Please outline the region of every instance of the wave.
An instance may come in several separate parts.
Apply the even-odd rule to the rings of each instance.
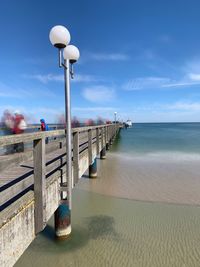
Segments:
[[[156,151],[154,152],[135,152],[131,153],[119,152],[116,153],[116,152],[111,153],[113,158],[114,157],[115,157],[126,160],[137,160],[152,161],[169,162],[192,161],[200,161],[200,153],[187,152],[173,151]]]

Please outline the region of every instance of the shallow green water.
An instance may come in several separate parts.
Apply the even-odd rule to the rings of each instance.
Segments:
[[[172,152],[195,153],[200,153],[200,123],[137,123],[132,125],[134,126],[127,130],[122,130],[117,145],[115,146],[116,150],[121,152],[130,154],[135,153],[153,153]]]
[[[53,220],[43,233],[38,236],[14,267],[30,266],[37,267],[42,266],[46,267],[61,266],[59,267],[70,266],[129,266],[150,266],[154,267],[167,266],[189,266],[194,267],[200,266],[200,208],[188,206],[141,202],[110,197],[76,189],[74,190],[73,199],[74,206],[72,216],[73,231],[70,240],[59,242],[54,240]]]
[[[198,203],[199,174],[200,130],[200,124],[137,124],[131,129],[123,130],[113,146],[106,161],[98,161],[99,169],[99,177],[95,180],[82,179],[73,191],[72,228],[72,233],[69,240],[60,242],[56,241],[54,237],[53,218],[45,230],[34,241],[18,261],[14,267],[56,267],[66,267],[70,266],[85,267],[111,266],[116,267],[200,267],[200,207],[195,206],[159,203],[155,201],[182,203]],[[135,201],[130,199],[138,199],[147,200],[151,199],[156,202]],[[119,196],[126,197],[123,199]]]

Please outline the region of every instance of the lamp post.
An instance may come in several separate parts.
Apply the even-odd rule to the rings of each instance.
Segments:
[[[61,202],[58,208],[55,213],[55,226],[56,236],[61,239],[67,238],[71,232],[71,219],[72,197],[72,151],[71,126],[71,112],[70,89],[70,75],[73,79],[73,64],[79,59],[80,55],[78,48],[72,45],[68,45],[70,41],[71,37],[69,31],[63,26],[59,25],[52,28],[49,35],[50,40],[53,46],[58,47],[59,57],[59,67],[64,67],[65,98],[65,109],[66,131],[66,179],[61,181],[61,184],[64,191],[61,195]]]
[[[117,112],[114,112],[114,121],[116,125],[116,118]]]

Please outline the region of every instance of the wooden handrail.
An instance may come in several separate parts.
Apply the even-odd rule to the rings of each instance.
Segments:
[[[49,137],[53,137],[65,135],[65,130],[63,129],[61,130],[53,130],[41,132],[27,133],[20,134],[14,135],[10,135],[0,136],[0,147],[6,146],[7,145],[16,144],[22,142],[30,142],[39,139]],[[115,124],[109,124],[105,125],[91,126],[85,127],[73,128],[71,133],[80,132],[78,133],[83,132],[94,129],[108,127],[113,125]]]

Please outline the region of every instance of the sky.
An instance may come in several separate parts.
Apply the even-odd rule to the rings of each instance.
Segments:
[[[54,123],[65,110],[64,93],[64,70],[58,67],[58,52],[51,44],[49,40],[49,32],[54,25],[63,25],[68,29],[71,35],[71,44],[76,45],[80,51],[80,59],[74,66],[75,75],[71,83],[71,98],[72,116],[76,116],[81,119],[101,117],[112,120],[114,119],[114,112],[117,112],[117,119],[125,121],[130,118],[133,122],[200,122],[200,0],[125,0],[121,1],[115,0],[77,0],[72,1],[66,0],[42,0],[0,0],[0,116],[6,108],[12,111],[18,110],[25,114],[31,123],[39,122],[39,118],[45,118],[47,122]]]

